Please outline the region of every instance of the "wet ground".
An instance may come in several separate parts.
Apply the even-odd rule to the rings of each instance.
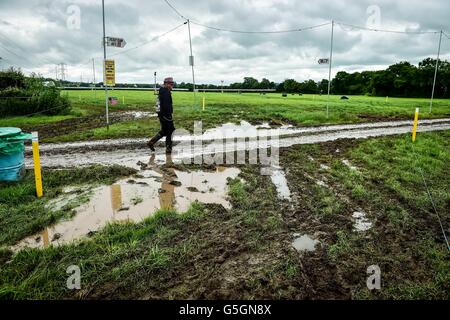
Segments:
[[[68,261],[80,261],[87,271],[82,290],[65,293],[69,298],[182,299],[339,299],[380,297],[378,292],[366,292],[367,266],[377,264],[383,271],[383,293],[390,299],[398,288],[413,285],[439,297],[446,297],[444,272],[442,288],[432,283],[436,265],[426,260],[431,251],[419,241],[424,235],[439,236],[435,217],[413,208],[398,195],[378,184],[379,180],[369,178],[366,166],[352,157],[352,151],[362,140],[336,138],[354,136],[361,137],[408,132],[411,127],[402,125],[394,127],[363,128],[286,137],[286,143],[331,139],[316,145],[302,145],[280,149],[280,165],[265,168],[267,176],[261,175],[260,166],[246,165],[237,167],[193,166],[171,165],[164,154],[158,152],[152,160],[147,150],[133,147],[120,150],[104,149],[94,159],[95,151],[80,152],[79,147],[67,150],[69,163],[77,165],[81,162],[70,157],[88,157],[88,161],[102,161],[130,165],[140,170],[136,175],[96,189],[92,199],[80,206],[74,219],[61,222],[24,241],[21,245],[39,247],[49,244],[61,244],[79,237],[91,237],[89,243],[64,249],[40,256],[34,252],[33,269],[17,261],[13,273],[31,273],[23,284],[44,282],[35,275],[41,266],[55,262],[64,274]],[[179,209],[195,199],[209,203],[202,217],[178,221],[173,218],[165,220],[159,231],[140,237],[132,247],[128,237],[95,236],[95,229],[108,221],[139,221],[149,212],[168,203]],[[346,176],[365,175],[361,183],[376,190],[391,207],[384,211],[369,196],[359,201],[337,176],[339,170]],[[242,178],[245,182],[237,195],[232,192],[226,197],[220,188],[226,184],[221,177],[215,185],[204,181],[216,180],[207,174]],[[87,223],[98,214],[96,210],[106,211],[107,216],[98,215],[100,222],[92,228],[81,228],[78,235],[71,237],[78,216]],[[392,224],[387,215],[407,212],[417,220],[417,225]],[[42,153],[49,162],[64,154],[63,149],[48,149]],[[155,260],[148,258],[149,251],[155,251],[158,257],[167,258],[169,262],[158,269]],[[442,121],[438,123],[422,124],[422,130],[441,130],[448,125]],[[68,199],[60,198],[49,205],[61,207]],[[97,248],[110,246],[113,253],[97,253]],[[67,198],[77,193],[77,188],[65,189]],[[139,232],[147,226],[143,224],[135,226]],[[200,199],[202,195],[215,200]],[[140,211],[145,201],[146,207]]]
[[[411,132],[412,128],[412,121],[398,121],[344,125],[323,126],[307,128],[297,128],[287,125],[275,128],[267,129],[267,124],[253,125],[243,121],[239,125],[233,124],[226,124],[215,129],[206,130],[203,134],[197,135],[182,134],[174,137],[175,145],[172,159],[175,163],[201,155],[253,150],[272,146],[281,147],[288,147],[300,144],[307,144],[324,142],[347,138],[359,139],[372,137],[401,134]],[[42,167],[67,167],[84,166],[94,164],[117,164],[136,168],[140,162],[145,162],[149,155],[149,151],[146,147],[147,138],[127,139],[105,140],[67,143],[40,144],[41,161]],[[450,130],[450,119],[434,119],[432,120],[422,120],[419,125],[418,132],[445,130]],[[164,149],[157,149],[156,162],[164,163]],[[28,147],[26,163],[28,167],[32,167],[32,163],[30,147]]]
[[[105,126],[106,118],[104,114],[100,114],[98,115],[87,116],[72,118],[54,123],[35,126],[23,126],[21,130],[28,131],[38,131],[40,139],[49,138],[79,131],[82,131]],[[110,124],[133,120],[137,120],[147,118],[156,117],[155,113],[140,111],[124,111],[120,112],[111,112],[109,115]]]
[[[63,195],[51,201],[48,205],[52,210],[58,210],[71,203],[79,203],[82,198],[91,197],[87,202],[76,207],[74,217],[46,228],[40,232],[21,241],[13,247],[14,251],[27,247],[44,247],[50,244],[57,245],[70,242],[93,234],[103,227],[108,223],[117,222],[139,222],[148,217],[159,209],[175,209],[179,212],[185,212],[194,201],[209,204],[218,204],[229,210],[231,206],[227,199],[227,178],[235,179],[241,170],[219,166],[214,169],[204,170],[182,171],[171,167],[171,157],[167,155],[164,166],[157,165],[153,156],[147,163],[147,167],[134,176],[122,179],[111,185],[106,185],[95,187],[85,186],[66,188]]]

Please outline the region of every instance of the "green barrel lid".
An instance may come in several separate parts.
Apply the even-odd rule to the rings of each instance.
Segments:
[[[11,137],[19,134],[23,131],[19,128],[13,127],[0,127],[0,139],[2,138]]]

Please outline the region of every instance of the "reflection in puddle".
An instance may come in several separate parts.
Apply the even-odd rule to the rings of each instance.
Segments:
[[[227,194],[227,178],[236,178],[240,171],[236,168],[217,167],[215,171],[198,171],[186,172],[177,170],[173,168],[164,168],[154,165],[154,158],[149,164],[153,170],[142,171],[138,177],[121,179],[112,185],[96,187],[91,191],[93,195],[87,203],[81,205],[75,209],[76,213],[72,219],[62,221],[45,229],[41,233],[25,238],[11,249],[16,250],[26,247],[43,247],[50,243],[55,244],[66,243],[93,233],[102,228],[109,222],[139,222],[161,208],[175,208],[179,213],[187,210],[192,202],[197,201],[204,203],[216,203],[228,208],[232,207],[226,198]],[[169,156],[166,164],[170,164],[171,160]]]
[[[353,217],[355,222],[354,226],[354,230],[357,231],[365,231],[369,230],[372,226],[372,224],[368,218],[367,218],[365,213],[363,212],[355,211],[352,216]]]
[[[292,241],[292,246],[298,251],[314,251],[315,249],[316,244],[320,243],[319,242],[318,240],[313,239],[309,236],[305,234],[299,237],[295,238],[293,242]],[[298,234],[293,235],[298,237]]]

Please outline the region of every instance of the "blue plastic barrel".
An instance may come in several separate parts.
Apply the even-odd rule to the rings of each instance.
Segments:
[[[0,155],[0,181],[19,181],[23,177],[25,170],[24,160],[24,156],[23,151],[15,154],[9,155]]]
[[[0,128],[0,181],[19,181],[23,176],[25,172],[24,155],[24,140],[30,139],[30,135],[22,132],[20,128],[15,128],[7,127],[5,128]]]

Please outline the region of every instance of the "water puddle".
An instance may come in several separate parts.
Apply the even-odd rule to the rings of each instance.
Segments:
[[[266,175],[270,175],[271,180],[274,185],[275,185],[278,197],[278,198],[287,200],[291,201],[291,193],[289,188],[287,179],[285,175],[285,173],[281,167],[277,166],[273,166],[268,168],[263,168],[261,174]]]
[[[155,113],[144,111],[126,111],[124,112],[120,112],[120,115],[123,117],[129,117],[133,119],[140,119],[152,117],[156,117],[158,115]]]
[[[298,252],[307,251],[314,251],[316,246],[321,241],[316,240],[305,234],[305,235],[294,234],[295,238],[296,237],[292,243],[292,245]]]
[[[324,181],[320,180],[316,180],[316,184],[322,187],[328,188],[328,186]]]
[[[180,212],[186,211],[192,202],[197,201],[204,203],[216,203],[228,208],[232,207],[227,199],[227,178],[237,178],[240,169],[229,167],[218,167],[213,171],[194,171],[188,172],[166,167],[159,167],[150,163],[151,169],[142,171],[138,175],[119,180],[112,185],[95,187],[91,191],[92,197],[87,201],[74,209],[76,213],[74,217],[69,220],[65,220],[44,229],[38,234],[25,238],[13,247],[14,251],[27,247],[43,247],[49,244],[60,245],[92,234],[104,227],[108,222],[139,222],[161,208],[169,209],[173,208]],[[52,201],[51,207],[60,208],[69,202],[76,200],[72,192]]]
[[[372,222],[367,218],[365,213],[361,211],[355,211],[352,215],[352,216],[354,220],[354,230],[358,232],[361,232],[369,230],[372,226]]]
[[[359,171],[357,167],[352,165],[349,160],[345,159],[343,159],[342,162],[344,164],[350,169],[352,170]]]

